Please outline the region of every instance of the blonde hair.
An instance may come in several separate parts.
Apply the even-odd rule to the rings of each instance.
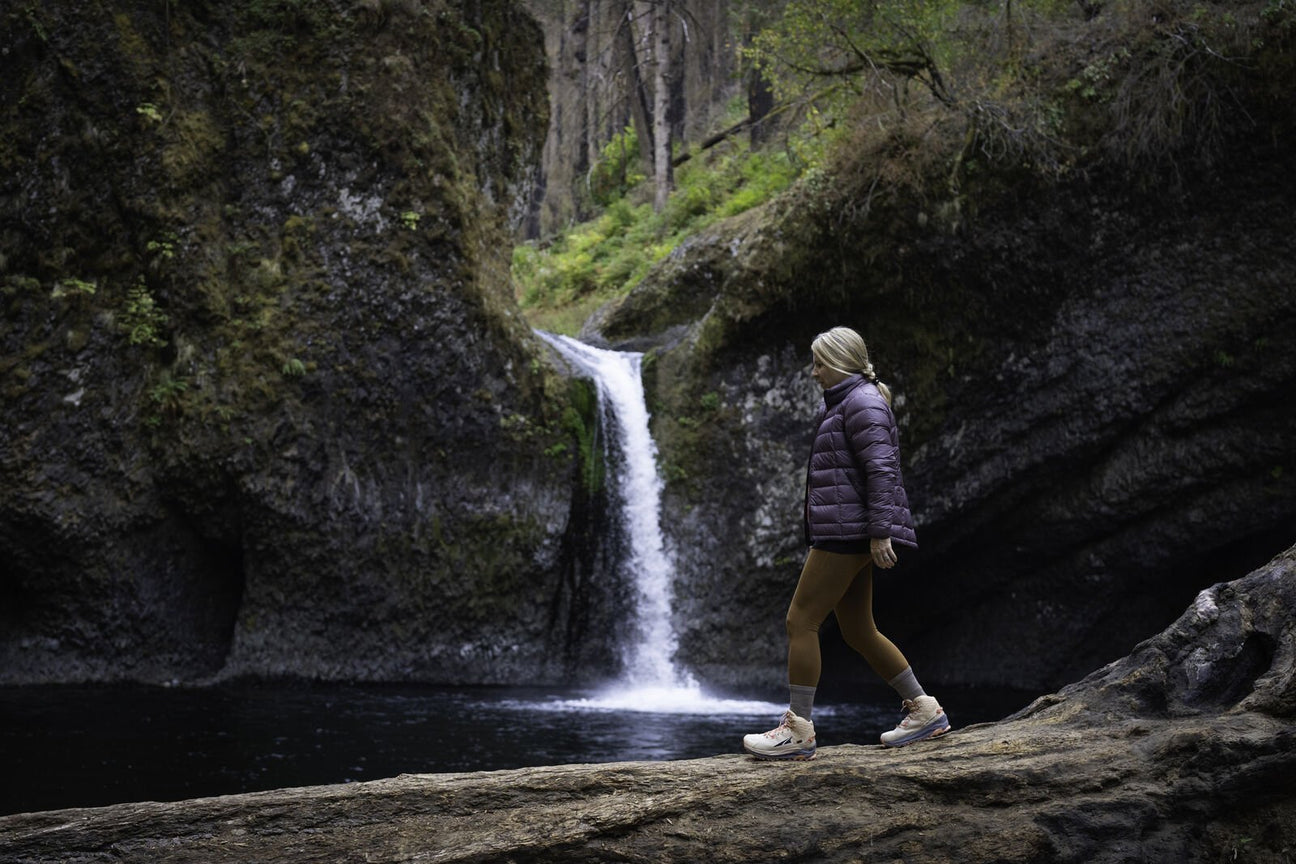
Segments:
[[[875,384],[886,401],[891,405],[891,391],[887,386],[878,380],[872,364],[869,358],[866,345],[860,334],[851,328],[839,326],[819,334],[812,342],[811,349],[814,356],[824,365],[846,375],[860,374]]]

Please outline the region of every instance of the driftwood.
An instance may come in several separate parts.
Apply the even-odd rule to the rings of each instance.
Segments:
[[[739,754],[676,762],[562,766],[472,774],[410,775],[366,783],[275,791],[171,803],[143,803],[0,817],[0,849],[6,862],[380,862],[569,861],[574,862],[921,861],[925,862],[1290,861],[1296,858],[1296,744],[1291,721],[1296,714],[1296,648],[1290,609],[1296,608],[1296,548],[1244,579],[1205,591],[1176,623],[1120,661],[998,723],[975,726],[899,750],[853,745],[827,746],[809,763],[763,763]]]

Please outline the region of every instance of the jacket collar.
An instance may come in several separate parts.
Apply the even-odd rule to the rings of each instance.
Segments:
[[[856,373],[824,391],[824,401],[827,406],[833,406],[841,402],[849,392],[864,383],[865,379],[862,374]]]

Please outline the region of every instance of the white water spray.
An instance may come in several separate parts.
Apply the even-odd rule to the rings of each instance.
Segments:
[[[682,713],[771,713],[771,703],[718,699],[707,695],[689,673],[673,662],[679,640],[671,623],[674,565],[666,550],[660,526],[662,484],[657,471],[655,444],[651,436],[641,376],[642,354],[599,349],[567,337],[538,332],[541,337],[595,381],[601,405],[610,406],[617,428],[610,444],[621,447],[622,472],[616,489],[630,547],[623,566],[636,591],[635,637],[626,645],[624,680],[596,698],[567,704],[578,707]]]

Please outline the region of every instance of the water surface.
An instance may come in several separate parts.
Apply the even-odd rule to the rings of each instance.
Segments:
[[[111,686],[0,688],[0,814],[148,800],[174,800],[288,787],[372,780],[401,774],[483,771],[569,763],[686,759],[741,752],[741,734],[763,731],[775,725],[786,704],[647,689],[608,693],[576,690],[260,684],[197,689]],[[857,701],[821,699],[814,716],[821,747],[842,742],[871,744],[900,718],[896,697],[881,689],[860,694]],[[956,727],[999,719],[1029,703],[1029,694],[988,690],[943,691],[939,695]]]

